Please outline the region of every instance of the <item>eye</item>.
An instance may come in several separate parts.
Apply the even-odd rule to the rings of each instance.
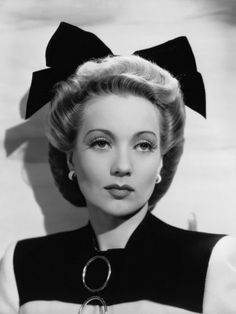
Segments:
[[[97,138],[93,140],[92,140],[89,145],[92,148],[100,150],[104,150],[108,149],[111,145],[109,141],[107,139],[103,138]]]
[[[155,145],[155,144],[148,141],[143,141],[139,142],[137,145],[136,143],[135,149],[136,147],[138,151],[145,152],[150,152],[154,151],[157,147],[157,145]]]

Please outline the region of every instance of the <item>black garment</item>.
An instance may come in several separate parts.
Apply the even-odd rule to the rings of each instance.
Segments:
[[[114,249],[98,252],[94,244],[94,234],[90,224],[78,230],[50,235],[45,237],[23,240],[17,243],[14,255],[14,268],[21,305],[31,301],[42,300],[55,300],[72,303],[83,304],[85,300],[94,295],[82,284],[82,272],[85,265],[91,257],[98,255],[107,257],[111,265],[111,276],[106,287],[96,294],[104,299],[108,306],[116,304],[141,300],[147,300],[201,313],[202,311],[205,282],[209,259],[213,248],[222,235],[209,234],[184,230],[168,225],[148,212],[143,220],[130,237],[124,249]],[[98,287],[106,276],[106,269],[101,264],[94,262],[94,266],[89,268],[88,281],[90,286]]]

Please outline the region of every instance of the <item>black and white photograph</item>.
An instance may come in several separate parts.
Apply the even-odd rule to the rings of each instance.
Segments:
[[[125,0],[82,0],[72,1],[0,0],[0,263],[0,314],[236,314],[236,61],[236,2],[232,0]]]

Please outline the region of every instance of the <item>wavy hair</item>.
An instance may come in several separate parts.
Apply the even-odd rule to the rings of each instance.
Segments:
[[[85,206],[86,202],[80,190],[76,180],[70,181],[67,176],[69,171],[65,154],[74,150],[76,139],[84,118],[84,109],[88,101],[97,96],[113,94],[129,94],[146,98],[157,107],[161,115],[161,125],[160,129],[161,145],[161,152],[163,160],[163,166],[161,170],[162,181],[156,185],[149,200],[149,208],[152,209],[156,203],[167,191],[174,177],[181,156],[183,151],[185,118],[185,112],[184,103],[179,83],[169,72],[155,64],[140,57],[132,55],[133,56],[109,56],[105,58],[88,61],[80,66],[73,75],[69,77],[66,81],[60,82],[55,86],[55,95],[51,103],[51,111],[49,115],[48,124],[46,131],[49,142],[49,162],[57,186],[64,197],[73,204],[77,206]]]

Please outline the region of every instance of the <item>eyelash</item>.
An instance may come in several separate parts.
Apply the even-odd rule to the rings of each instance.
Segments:
[[[145,140],[144,140],[142,141],[141,141],[137,144],[135,146],[136,148],[139,144],[139,146],[143,144],[147,145],[148,146],[148,150],[140,150],[143,152],[152,152],[156,150],[157,149],[157,145],[149,141]]]
[[[89,147],[92,148],[99,150],[104,150],[107,148],[103,147],[101,149],[101,145],[100,148],[98,145],[102,143],[106,145],[107,143],[111,148],[111,142],[105,138],[101,137],[99,137],[94,139],[89,143]],[[134,146],[136,147],[140,146],[139,147],[144,144],[144,145],[148,146],[148,150],[139,150],[143,153],[156,151],[155,150],[157,149],[157,145],[151,142],[152,141],[145,140],[143,140],[141,141]]]
[[[89,143],[89,147],[102,150],[106,148],[96,147],[100,142],[100,144],[103,143],[109,144],[110,147],[111,145],[111,143],[105,138],[100,137],[96,138],[90,141],[92,142]]]

